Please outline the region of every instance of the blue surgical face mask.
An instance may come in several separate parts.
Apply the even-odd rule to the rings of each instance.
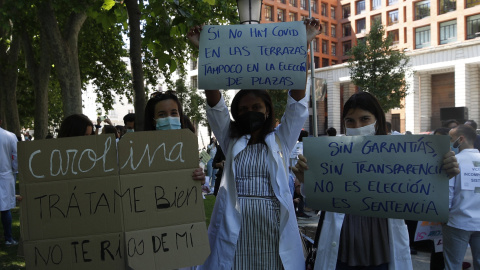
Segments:
[[[458,141],[460,138],[459,136],[454,142],[450,142],[450,149],[457,154],[459,153],[459,149],[460,143],[459,145]]]
[[[181,129],[180,117],[174,117],[168,116],[170,117],[160,118],[156,119],[156,130],[172,130]]]
[[[375,126],[376,124],[376,120],[374,123],[362,127],[356,128],[346,128],[346,135],[349,136],[365,136],[374,135],[376,134],[376,130]]]

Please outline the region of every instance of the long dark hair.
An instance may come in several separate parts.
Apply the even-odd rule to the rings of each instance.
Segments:
[[[342,120],[344,120],[349,111],[353,109],[359,108],[363,110],[367,111],[371,113],[375,116],[376,120],[376,135],[387,135],[387,130],[386,125],[385,114],[380,105],[377,99],[371,94],[367,92],[360,92],[355,94],[354,94],[348,99],[343,108]]]
[[[239,114],[239,103],[242,98],[250,94],[252,94],[257,97],[261,98],[263,102],[264,102],[268,112],[268,116],[265,121],[265,123],[260,132],[259,137],[264,142],[266,135],[274,131],[275,123],[275,117],[273,105],[270,96],[266,90],[240,90],[235,96],[232,102],[231,107],[231,111],[234,121],[231,122],[230,127],[230,138],[238,138],[244,135],[248,134],[248,131],[242,129],[237,122]]]
[[[82,114],[74,114],[67,117],[63,120],[58,134],[58,138],[66,137],[83,136],[85,135],[86,130],[88,126],[91,126],[93,132],[93,124],[92,122],[86,115]]]
[[[154,122],[155,115],[155,105],[161,101],[170,99],[177,103],[178,109],[181,124],[181,128],[185,128],[184,116],[182,106],[179,100],[175,94],[171,90],[164,93],[158,92],[153,93],[147,103],[145,108],[144,121],[144,131],[156,130],[156,126]]]

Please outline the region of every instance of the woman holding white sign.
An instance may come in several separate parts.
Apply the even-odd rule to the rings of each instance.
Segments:
[[[381,270],[390,270],[394,269],[403,270],[413,269],[410,253],[408,232],[404,220],[361,216],[349,214],[326,212],[324,216],[323,224],[319,224],[318,228],[322,228],[319,235],[317,252],[314,269],[326,269],[349,270],[358,269]],[[377,99],[372,95],[366,92],[353,94],[344,105],[343,114],[343,122],[345,126],[347,136],[387,135],[385,115]],[[444,167],[449,175],[458,174],[458,166],[454,154],[451,152],[444,156]],[[303,172],[308,168],[306,158],[299,155],[299,161],[293,170],[298,178],[303,182]]]
[[[234,122],[230,118],[230,114],[222,96],[218,90],[207,90],[207,119],[226,157],[223,174],[208,232],[211,252],[205,263],[198,269],[287,269],[296,270],[305,268],[303,252],[291,194],[289,189],[287,171],[288,155],[294,146],[302,127],[308,116],[308,100],[305,89],[289,91],[285,113],[280,125],[275,128],[275,120],[272,102],[266,90],[241,90],[233,99],[231,109]],[[308,42],[320,33],[321,27],[317,19],[305,20]],[[199,46],[199,33],[201,29],[197,27],[190,31],[189,38],[195,45]]]

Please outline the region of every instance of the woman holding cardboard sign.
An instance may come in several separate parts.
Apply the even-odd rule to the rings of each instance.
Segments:
[[[280,124],[276,129],[273,107],[270,97],[265,90],[241,90],[233,99],[231,108],[234,121],[230,121],[230,115],[223,98],[218,90],[207,90],[207,119],[226,157],[222,179],[208,232],[211,252],[206,261],[199,269],[305,269],[303,252],[291,194],[289,190],[286,163],[283,157],[287,156],[295,145],[301,129],[308,116],[308,99],[305,94],[305,89],[289,91],[285,113]],[[317,19],[309,19],[305,21],[307,33],[307,43],[320,33],[321,27]],[[190,31],[189,38],[195,45],[199,46],[199,33],[201,28],[197,27]]]
[[[360,216],[349,214],[326,212],[320,222],[318,228],[323,228],[317,234],[319,238],[317,252],[314,269],[335,269],[340,270],[361,269],[390,270],[394,269],[403,270],[413,269],[410,254],[408,231],[404,220]],[[343,119],[347,136],[387,135],[385,115],[380,105],[374,96],[366,92],[361,92],[351,96],[344,106],[343,113]],[[444,167],[450,176],[459,173],[458,166],[453,151],[444,156]],[[303,182],[303,172],[308,168],[306,158],[299,155],[299,161],[293,169],[298,179]]]

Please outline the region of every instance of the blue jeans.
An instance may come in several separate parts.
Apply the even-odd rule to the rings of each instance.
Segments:
[[[4,229],[4,233],[5,241],[11,241],[13,240],[12,233],[12,216],[10,210],[5,210],[7,211],[1,211],[1,221]]]
[[[215,185],[215,180],[217,169],[214,169],[213,166],[213,158],[212,158],[208,161],[207,166],[207,175],[209,178],[209,183],[207,183],[210,187],[214,187]]]
[[[468,244],[470,244],[472,253],[473,261],[473,266],[475,270],[480,269],[480,231],[467,231],[448,226],[449,225],[442,225],[443,243],[443,249],[445,265],[445,270],[453,270],[462,269],[462,264],[467,250]]]

